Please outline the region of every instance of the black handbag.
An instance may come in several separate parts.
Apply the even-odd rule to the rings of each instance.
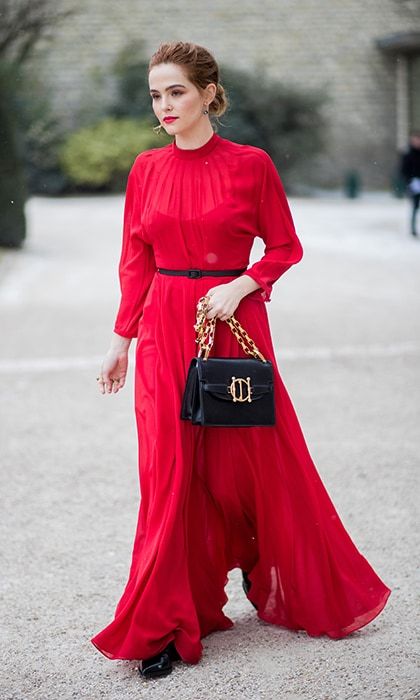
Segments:
[[[198,355],[192,359],[188,371],[181,409],[181,419],[203,426],[236,427],[267,426],[275,426],[274,380],[272,363],[263,356],[253,341],[233,315],[226,321],[240,344],[250,358],[227,357],[208,357],[213,344],[217,318],[207,319],[208,302],[210,297],[206,296],[200,298],[197,304],[197,317],[194,328],[197,332],[196,341],[199,345]]]

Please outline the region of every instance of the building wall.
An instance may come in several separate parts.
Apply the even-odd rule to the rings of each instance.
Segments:
[[[387,187],[396,161],[395,59],[382,53],[375,45],[375,39],[390,33],[420,28],[420,2],[407,0],[278,0],[236,0],[227,5],[224,0],[213,0],[211,4],[200,0],[156,0],[152,3],[136,0],[124,0],[118,3],[110,0],[79,0],[79,13],[56,30],[53,42],[41,45],[38,51],[39,67],[51,87],[55,106],[71,127],[74,114],[91,99],[103,100],[104,94],[112,93],[112,81],[102,84],[95,80],[112,62],[118,50],[131,40],[139,41],[144,47],[146,57],[150,56],[161,41],[175,40],[192,41],[204,45],[212,51],[221,66],[228,65],[253,71],[256,67],[266,69],[269,75],[302,88],[320,88],[328,92],[331,99],[324,109],[329,134],[327,151],[308,167],[307,180],[322,186],[341,186],[346,170],[358,169],[365,187]]]

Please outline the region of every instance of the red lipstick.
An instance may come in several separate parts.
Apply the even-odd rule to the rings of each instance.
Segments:
[[[163,120],[164,122],[168,122],[169,123],[176,120],[178,118],[176,117],[165,117]]]

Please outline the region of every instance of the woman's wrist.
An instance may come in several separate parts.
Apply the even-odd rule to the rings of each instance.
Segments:
[[[238,292],[241,297],[242,298],[261,287],[250,275],[243,273],[243,274],[230,282],[230,283]]]
[[[128,338],[120,335],[114,332],[113,332],[111,340],[110,349],[115,351],[124,352],[128,352],[132,339],[133,338]]]

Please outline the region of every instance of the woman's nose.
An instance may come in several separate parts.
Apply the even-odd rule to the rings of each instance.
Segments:
[[[162,104],[162,109],[166,111],[166,110],[171,109],[170,101],[168,99],[164,98],[163,97]]]

